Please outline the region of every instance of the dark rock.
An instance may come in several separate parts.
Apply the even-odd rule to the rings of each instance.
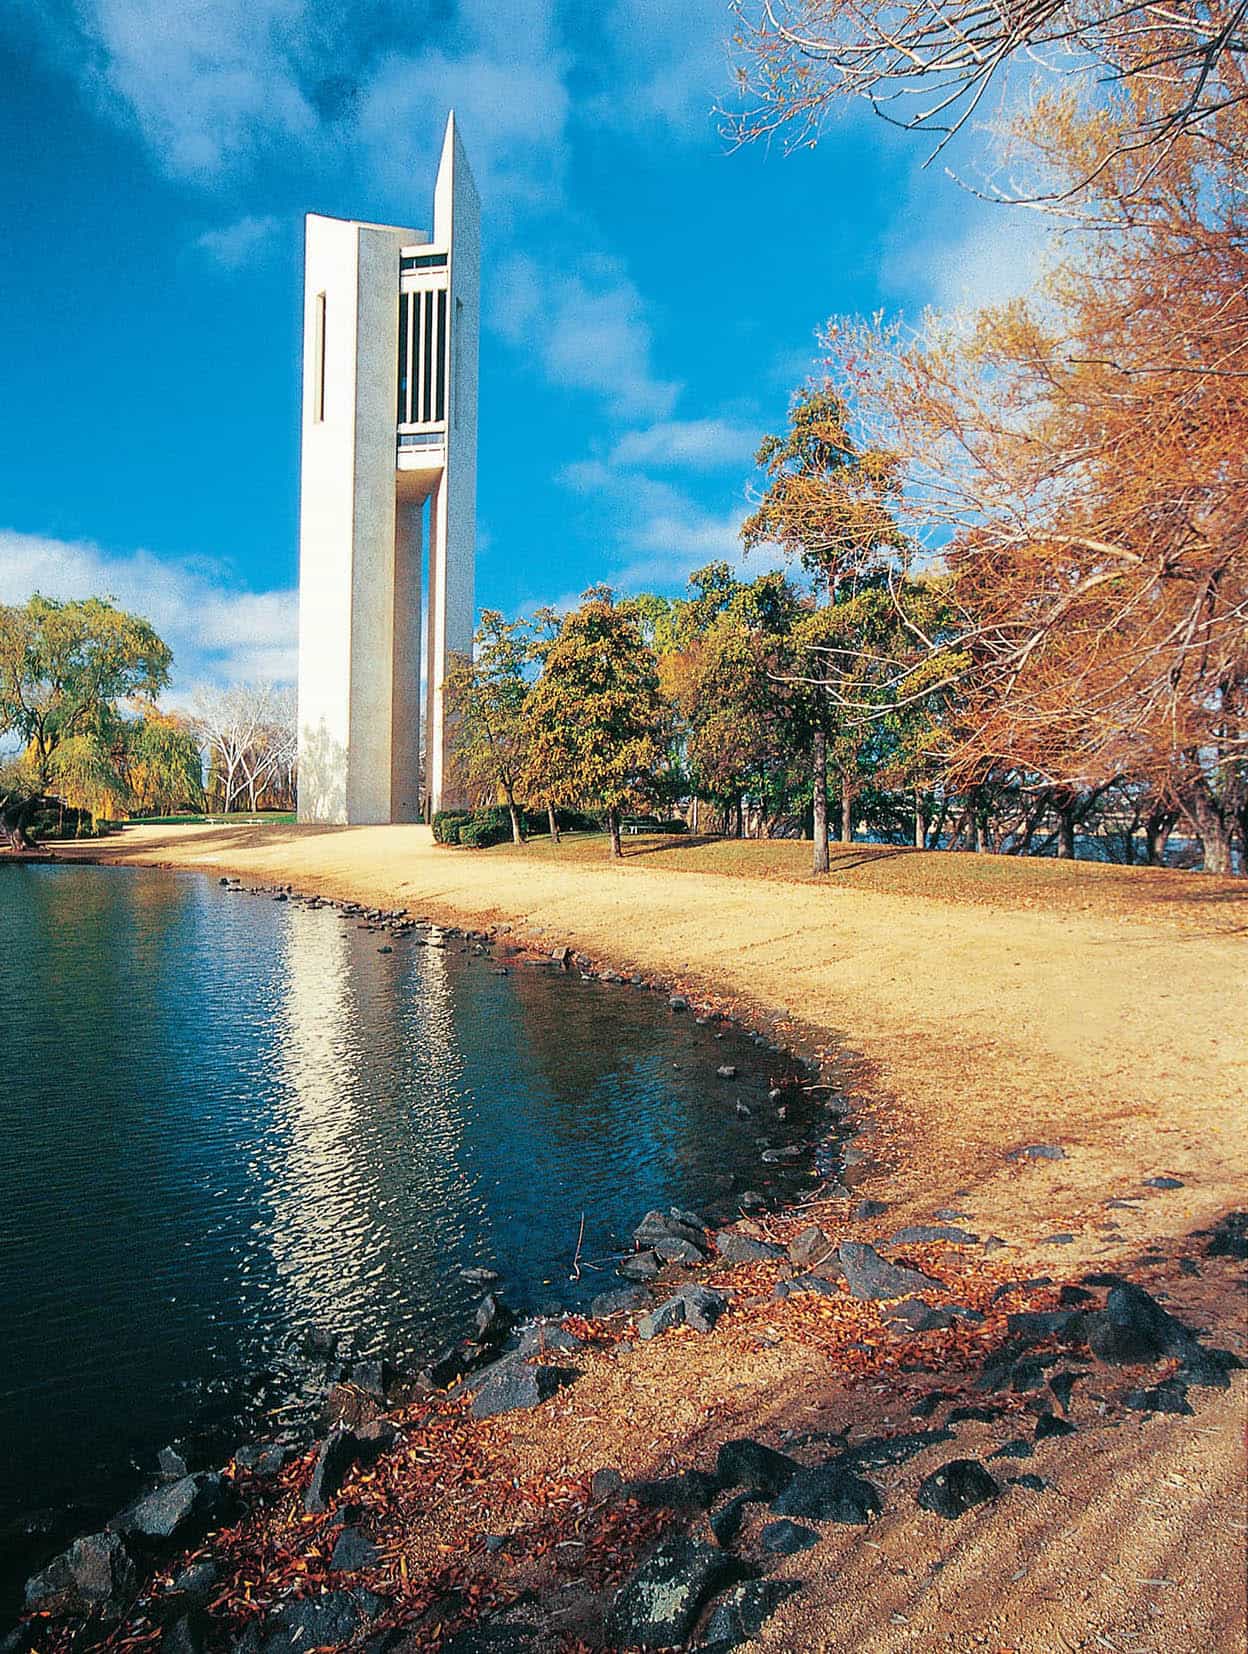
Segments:
[[[354,1572],[374,1565],[380,1554],[378,1548],[360,1528],[345,1526],[336,1542],[330,1560],[330,1568],[335,1571]]]
[[[674,1240],[682,1240],[695,1247],[702,1256],[707,1253],[706,1231],[693,1214],[681,1214],[675,1208],[665,1212],[655,1210],[649,1211],[634,1231],[633,1237],[638,1250],[657,1250],[658,1242]]]
[[[583,1341],[558,1320],[546,1320],[542,1319],[525,1324],[520,1330],[516,1354],[523,1359],[543,1354],[549,1350],[569,1352],[583,1347]]]
[[[1198,1277],[1202,1274],[1199,1265],[1195,1259],[1184,1257],[1179,1260],[1179,1270],[1181,1274],[1191,1277]]]
[[[188,1474],[189,1468],[183,1455],[171,1446],[166,1446],[161,1448],[157,1456],[158,1467],[161,1475],[177,1481]]]
[[[496,1283],[502,1278],[498,1272],[490,1268],[482,1266],[471,1266],[460,1269],[459,1274],[460,1279],[470,1284],[488,1286]]]
[[[1214,1228],[1205,1255],[1211,1257],[1224,1256],[1241,1260],[1248,1260],[1248,1211],[1233,1211],[1225,1216]]]
[[[1009,1441],[990,1455],[991,1459],[1009,1458],[1024,1459],[1032,1457],[1034,1453],[1034,1444],[1025,1438],[1020,1437]]]
[[[1174,1190],[1181,1189],[1185,1186],[1182,1180],[1171,1176],[1157,1176],[1143,1180],[1143,1187],[1158,1190]]]
[[[1074,1385],[1084,1374],[1067,1370],[1049,1377],[1048,1387],[1064,1412],[1068,1412]]]
[[[784,1490],[802,1467],[788,1455],[755,1440],[746,1438],[728,1441],[721,1445],[717,1456],[716,1475],[721,1487],[748,1487],[760,1489],[770,1498]]]
[[[484,1418],[507,1412],[537,1407],[580,1376],[577,1370],[554,1366],[532,1366],[522,1363],[500,1362],[474,1397],[471,1409],[474,1418]]]
[[[699,1541],[677,1536],[660,1545],[617,1591],[608,1617],[608,1635],[613,1647],[667,1648],[682,1643],[692,1629],[702,1605],[717,1589],[739,1576],[740,1568],[724,1551]]]
[[[774,1514],[812,1520],[845,1523],[867,1523],[882,1512],[882,1501],[878,1490],[869,1482],[857,1476],[839,1460],[830,1461],[800,1470],[770,1507]]]
[[[1243,1367],[1242,1361],[1231,1352],[1194,1344],[1192,1351],[1172,1376],[1176,1379],[1194,1386],[1226,1389],[1230,1386],[1229,1372]]]
[[[912,1298],[890,1304],[882,1313],[884,1318],[890,1325],[912,1333],[946,1329],[954,1324],[954,1317],[949,1311],[933,1308],[920,1299]]]
[[[1130,1282],[1120,1281],[1111,1287],[1103,1315],[1089,1317],[1087,1343],[1097,1357],[1111,1364],[1136,1364],[1156,1361],[1166,1355],[1187,1356],[1200,1350],[1192,1333],[1170,1314],[1146,1291]]]
[[[891,1246],[900,1246],[944,1242],[952,1244],[973,1245],[979,1244],[980,1237],[960,1228],[943,1225],[915,1225],[904,1228],[891,1237],[887,1244]]]
[[[441,1390],[453,1385],[481,1364],[484,1357],[480,1347],[460,1342],[446,1347],[425,1367],[418,1372],[415,1381],[417,1387],[427,1390]]]
[[[654,1279],[660,1273],[661,1263],[652,1249],[632,1254],[621,1261],[617,1266],[617,1272],[626,1279],[637,1282],[642,1282]]]
[[[221,1577],[220,1567],[210,1559],[191,1564],[176,1574],[172,1581],[172,1593],[176,1596],[179,1606],[190,1608],[203,1608],[207,1606],[218,1590]]]
[[[840,1462],[864,1470],[879,1470],[904,1463],[930,1447],[953,1439],[953,1432],[946,1428],[906,1433],[888,1437],[871,1437],[845,1449]]]
[[[1039,1343],[1051,1338],[1060,1338],[1068,1332],[1075,1318],[1069,1310],[1050,1311],[1027,1311],[1008,1314],[1007,1326],[1010,1336],[1024,1344]]]
[[[996,1235],[991,1235],[984,1240],[983,1249],[985,1253],[991,1253],[1005,1248],[1007,1244],[1002,1238]]]
[[[765,1196],[759,1191],[748,1189],[740,1194],[738,1203],[742,1211],[748,1213],[758,1213],[766,1210],[768,1204]]]
[[[943,1287],[943,1283],[918,1271],[889,1263],[871,1245],[846,1242],[839,1247],[838,1258],[851,1292],[856,1298],[882,1300],[901,1298],[933,1288]]]
[[[840,1296],[839,1288],[830,1280],[820,1275],[807,1273],[778,1282],[772,1293],[773,1300],[782,1300],[792,1296],[806,1293],[827,1297],[835,1297]]]
[[[731,1064],[725,1064],[718,1067],[716,1071],[718,1078],[730,1080],[736,1078],[738,1071],[736,1066]]]
[[[867,1198],[856,1203],[851,1213],[851,1218],[856,1221],[866,1221],[882,1215],[888,1211],[888,1202]]]
[[[800,1144],[790,1144],[766,1149],[760,1157],[763,1164],[768,1165],[777,1165],[790,1164],[800,1159],[807,1151],[806,1147]]]
[[[1066,1436],[1076,1433],[1076,1425],[1047,1411],[1039,1416],[1035,1428],[1035,1440]]]
[[[728,1300],[720,1291],[692,1282],[682,1287],[677,1294],[685,1303],[685,1322],[696,1331],[708,1334],[728,1307]]]
[[[1058,1145],[1046,1144],[1031,1144],[1009,1152],[1005,1157],[1009,1160],[1043,1160],[1058,1161],[1066,1158],[1064,1149]]]
[[[672,995],[669,999],[669,1008],[675,1012],[683,1012],[688,1010],[688,1001],[682,995]]]
[[[488,1293],[477,1308],[474,1318],[475,1339],[479,1343],[487,1345],[500,1345],[516,1325],[516,1316],[496,1293]]]
[[[1105,1201],[1104,1205],[1107,1209],[1135,1211],[1139,1209],[1137,1200],[1115,1197]]]
[[[198,1541],[212,1527],[222,1522],[230,1511],[232,1502],[222,1477],[214,1472],[199,1472],[157,1489],[135,1502],[108,1523],[110,1529],[141,1544],[170,1544],[189,1545]]]
[[[592,1299],[590,1307],[591,1313],[594,1318],[604,1319],[616,1314],[644,1308],[652,1302],[651,1295],[640,1286],[632,1286],[612,1290],[599,1294]]]
[[[768,1260],[783,1255],[784,1249],[778,1244],[759,1240],[731,1229],[718,1231],[715,1237],[718,1254],[727,1263],[734,1264]]]
[[[1065,1245],[1075,1244],[1076,1237],[1072,1233],[1062,1232],[1044,1236],[1038,1244]]]
[[[336,1591],[288,1602],[265,1622],[262,1631],[261,1654],[281,1654],[285,1650],[301,1650],[333,1646],[350,1641],[367,1622],[375,1618],[387,1606],[384,1599],[369,1591],[357,1589]]]
[[[704,1253],[701,1248],[686,1240],[676,1237],[667,1237],[655,1242],[654,1255],[664,1264],[676,1264],[695,1269],[704,1261]]]
[[[118,1619],[128,1606],[136,1587],[136,1572],[126,1544],[116,1532],[103,1532],[80,1537],[63,1553],[25,1583],[25,1606],[28,1611],[58,1616],[68,1614],[84,1616],[95,1612],[104,1620]]]
[[[980,1503],[996,1498],[1001,1492],[1001,1486],[977,1460],[959,1459],[950,1462],[930,1474],[921,1482],[916,1497],[919,1507],[953,1520]]]
[[[1063,1285],[1059,1294],[1059,1303],[1065,1307],[1077,1307],[1085,1305],[1094,1301],[1094,1295],[1082,1287],[1071,1285]]]
[[[768,1495],[758,1488],[750,1488],[730,1498],[721,1508],[710,1517],[710,1528],[718,1544],[722,1547],[730,1547],[738,1537],[748,1505],[752,1503],[766,1502]]]
[[[626,1484],[624,1491],[627,1497],[647,1508],[668,1509],[687,1513],[708,1510],[721,1488],[716,1478],[705,1472],[691,1469],[671,1477]]]
[[[969,1221],[971,1214],[950,1208],[940,1208],[934,1214],[939,1223],[951,1222],[955,1223]]]
[[[637,1332],[640,1338],[647,1341],[672,1328],[685,1324],[687,1313],[687,1304],[683,1297],[677,1295],[668,1299],[638,1321]]]
[[[356,1428],[376,1418],[383,1412],[384,1403],[350,1383],[335,1383],[330,1388],[322,1404],[319,1417],[321,1425],[326,1431],[341,1426]]]
[[[590,1479],[590,1496],[596,1502],[601,1502],[619,1491],[624,1486],[622,1474],[614,1467],[603,1467],[593,1473]]]
[[[805,1229],[789,1244],[788,1253],[793,1264],[802,1271],[810,1271],[832,1258],[835,1252],[835,1246],[819,1226],[811,1225]]]
[[[812,1547],[818,1542],[819,1535],[815,1530],[787,1519],[781,1519],[764,1526],[759,1537],[761,1546],[766,1551],[779,1555],[791,1555]]]
[[[384,1404],[388,1395],[401,1380],[401,1373],[386,1359],[369,1358],[353,1363],[350,1375],[351,1384],[378,1402]]]
[[[975,1406],[959,1406],[952,1410],[948,1416],[948,1423],[952,1426],[962,1422],[993,1423],[1002,1417],[1002,1408]]]
[[[931,1418],[942,1403],[953,1398],[953,1393],[937,1389],[931,1392],[917,1401],[911,1408],[911,1416],[918,1418]]]
[[[1044,1478],[1034,1473],[1025,1473],[1019,1476],[1008,1478],[1009,1485],[1021,1487],[1038,1492],[1044,1490],[1048,1485]]]
[[[1187,1385],[1170,1380],[1153,1387],[1133,1389],[1122,1397],[1124,1407],[1137,1411],[1156,1412],[1193,1416],[1194,1411],[1187,1398]]]
[[[737,1648],[757,1637],[768,1620],[785,1598],[800,1588],[800,1582],[773,1578],[741,1582],[733,1587],[716,1602],[705,1629],[703,1648],[727,1651]]]
[[[325,1511],[337,1495],[344,1481],[360,1457],[360,1441],[354,1430],[347,1428],[337,1428],[324,1440],[318,1453],[304,1500],[304,1508],[309,1513],[316,1514]]]

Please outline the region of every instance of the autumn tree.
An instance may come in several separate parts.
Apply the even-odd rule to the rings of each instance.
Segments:
[[[499,611],[483,610],[477,632],[473,658],[457,657],[447,678],[447,696],[455,718],[453,756],[460,775],[468,787],[504,797],[510,817],[513,842],[522,842],[523,830],[516,798],[530,743],[530,729],[526,711],[530,690],[529,674],[534,655],[533,637],[522,621],[507,621]]]
[[[101,777],[110,760],[110,741],[124,701],[137,696],[153,697],[167,684],[172,654],[148,622],[98,598],[60,602],[36,594],[23,606],[0,606],[0,736],[15,736],[23,751],[34,790],[42,794],[57,791],[58,775],[75,776],[93,768]]]
[[[200,811],[204,806],[202,763],[198,737],[186,719],[176,713],[166,712],[153,705],[143,708],[140,718],[125,724],[119,732],[118,770],[128,790],[132,809],[149,814],[165,814],[183,810]]]
[[[829,382],[799,391],[791,402],[787,433],[765,438],[755,459],[767,478],[766,488],[740,531],[746,550],[771,543],[799,562],[813,578],[817,593],[833,605],[873,576],[905,547],[894,513],[899,487],[899,472],[894,457],[882,448],[861,448],[854,440],[848,402]],[[817,874],[828,871],[827,792],[828,725],[838,719],[816,685],[810,704],[814,841],[813,871]]]
[[[620,812],[648,791],[664,758],[668,709],[660,693],[655,655],[645,642],[634,605],[615,601],[608,588],[598,587],[587,592],[580,606],[563,618],[557,636],[545,651],[541,671],[528,702],[529,749],[523,772],[523,785],[532,795],[564,804],[605,808],[613,857],[621,857]]]
[[[1117,102],[1120,111],[1109,160],[1164,149],[1180,137],[1214,138],[1227,112],[1246,97],[1242,61],[1248,45],[1245,8],[1235,0],[1180,0],[1162,7],[1153,0],[1125,0],[1108,7],[1093,0],[1041,0],[1026,6],[985,5],[974,0],[750,0],[733,0],[745,111],[732,122],[741,140],[783,132],[793,144],[813,145],[827,116],[839,103],[860,98],[888,122],[930,136],[937,152],[961,129],[983,113],[994,87],[1003,100],[1010,71],[1020,68],[1040,80],[1073,82],[1090,98]],[[1105,159],[1089,155],[1072,181],[1073,188],[1095,176]]]

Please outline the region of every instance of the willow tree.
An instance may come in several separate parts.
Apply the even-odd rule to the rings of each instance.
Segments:
[[[832,606],[842,601],[896,558],[906,546],[894,514],[899,495],[899,472],[894,456],[879,448],[861,449],[854,440],[847,400],[828,382],[799,391],[791,402],[787,433],[767,436],[755,457],[767,480],[764,491],[740,531],[747,550],[770,543],[799,562],[814,579],[817,597]],[[812,685],[811,736],[814,831],[813,872],[826,874],[829,865],[827,772],[829,727],[844,720],[817,685]]]
[[[22,747],[35,792],[48,793],[56,789],[58,766],[75,773],[105,765],[121,702],[137,697],[152,698],[167,684],[172,655],[149,622],[98,598],[60,602],[36,594],[23,606],[0,606],[0,735],[14,735]]]
[[[606,814],[613,858],[622,856],[620,812],[647,794],[665,757],[669,710],[660,692],[656,657],[645,641],[634,605],[615,602],[609,589],[598,587],[587,592],[580,606],[563,619],[557,635],[545,650],[541,673],[529,696],[527,719],[530,743],[523,774],[524,786],[536,796],[571,805],[602,808]]]

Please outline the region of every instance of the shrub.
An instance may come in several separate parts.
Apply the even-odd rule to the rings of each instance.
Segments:
[[[460,830],[465,823],[472,819],[473,812],[462,810],[444,810],[434,813],[432,824],[435,842],[445,844],[458,844],[460,840]]]
[[[494,812],[482,810],[458,826],[458,843],[462,846],[476,848],[486,848],[510,839],[512,835],[510,821],[505,812],[503,822],[490,818]]]

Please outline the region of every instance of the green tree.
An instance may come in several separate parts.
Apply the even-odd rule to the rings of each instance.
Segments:
[[[604,807],[607,815],[613,857],[621,857],[620,816],[622,809],[652,789],[656,770],[663,764],[670,713],[660,693],[656,657],[644,640],[635,604],[615,602],[609,589],[597,586],[586,593],[580,607],[563,618],[556,638],[545,648],[541,674],[531,693],[528,708],[530,744],[524,775],[525,786],[533,795],[568,805]]]
[[[105,763],[118,717],[119,702],[136,696],[153,697],[167,684],[172,654],[148,622],[98,598],[59,602],[35,594],[24,606],[0,606],[0,735],[15,734],[21,742],[30,765],[34,790],[46,794],[56,783],[58,762],[74,772]]]
[[[833,604],[874,577],[904,550],[905,542],[893,515],[901,488],[896,460],[878,449],[859,449],[852,435],[849,406],[829,383],[798,391],[791,404],[786,434],[766,436],[755,458],[767,477],[765,492],[740,530],[747,550],[771,543],[799,561],[815,581],[817,592]],[[817,875],[828,871],[827,780],[829,726],[840,722],[813,675],[809,676],[814,834],[813,870]]]
[[[522,842],[523,832],[516,796],[529,747],[529,725],[525,711],[530,692],[529,670],[534,657],[534,642],[523,621],[507,621],[499,611],[483,610],[477,632],[473,659],[457,658],[447,677],[447,697],[455,716],[454,759],[460,775],[468,787],[503,794],[510,817],[513,841]]]

